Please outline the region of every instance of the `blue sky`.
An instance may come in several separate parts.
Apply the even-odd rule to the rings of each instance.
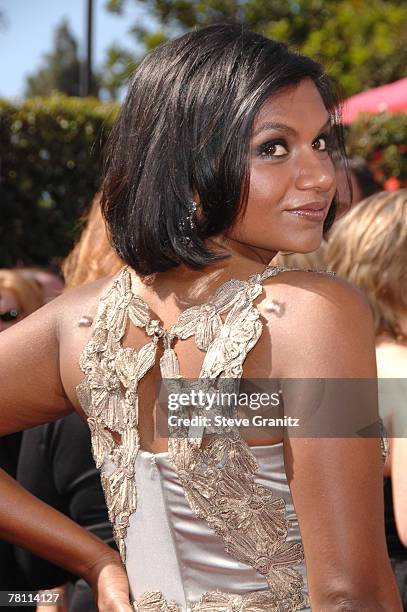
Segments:
[[[56,27],[65,16],[79,42],[83,45],[85,26],[85,0],[0,0],[0,11],[5,14],[5,27],[0,27],[0,97],[17,98],[23,95],[26,76],[37,68],[41,63],[42,54],[51,50],[53,45],[53,34]],[[131,37],[126,34],[130,24],[143,17],[142,11],[133,3],[129,2],[124,17],[108,13],[104,8],[106,0],[94,0],[94,36],[93,40],[94,60],[96,66],[102,62],[106,48],[114,41],[134,49]]]

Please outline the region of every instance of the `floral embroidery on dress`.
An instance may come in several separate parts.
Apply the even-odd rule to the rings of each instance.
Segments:
[[[181,375],[177,355],[170,343],[176,338],[185,339],[193,335],[198,348],[206,352],[198,384],[209,387],[215,380],[229,389],[231,381],[238,382],[242,374],[244,358],[261,336],[262,328],[258,309],[252,303],[263,290],[262,281],[287,269],[267,266],[262,273],[252,275],[245,281],[232,279],[220,286],[207,303],[187,308],[168,331],[163,329],[157,320],[151,319],[148,305],[133,292],[131,272],[125,266],[108,291],[101,297],[91,337],[84,349],[79,362],[85,377],[77,388],[78,398],[88,418],[94,458],[99,469],[107,459],[112,466],[102,472],[101,478],[110,520],[123,563],[126,557],[125,539],[131,516],[137,509],[137,496],[134,467],[140,444],[138,430],[138,383],[155,363],[158,343],[162,340],[164,349],[160,362],[161,376],[177,389],[186,384]],[[258,467],[256,460],[237,430],[232,428],[226,436],[212,438],[205,449],[200,448],[204,429],[199,430],[193,438],[181,428],[169,440],[169,457],[183,486],[188,503],[196,516],[203,519],[223,540],[225,548],[234,558],[250,565],[266,578],[270,589],[238,596],[217,591],[204,593],[198,603],[193,605],[193,612],[223,612],[292,611],[301,609],[306,603],[302,577],[294,566],[303,559],[302,544],[287,542],[289,523],[286,517],[284,500],[276,497],[265,487],[256,483],[254,477]],[[167,602],[159,591],[145,593],[133,606],[141,612],[178,612],[181,608],[174,602]],[[150,340],[138,350],[121,346],[129,321],[139,327],[143,327]],[[220,317],[227,312],[224,323]]]
[[[80,367],[86,376],[77,388],[78,399],[87,415],[91,436],[93,454],[97,468],[101,467],[107,457],[113,465],[112,473],[101,472],[101,481],[114,534],[123,562],[125,561],[125,539],[130,517],[137,508],[137,495],[134,471],[134,464],[139,448],[137,383],[155,363],[158,338],[154,336],[151,342],[141,347],[139,351],[129,348],[122,348],[120,344],[126,330],[129,317],[136,326],[146,325],[149,319],[148,307],[131,291],[131,276],[125,268],[108,292],[101,298],[92,336],[80,357]],[[119,436],[120,442],[115,441],[115,434]]]
[[[149,592],[146,592],[133,603],[133,607],[136,612],[181,612],[179,606],[173,601],[169,602],[164,598],[163,594],[159,591],[153,591]]]
[[[282,498],[275,498],[268,488],[255,483],[254,478],[258,465],[249,447],[242,439],[238,430],[232,430],[228,436],[217,436],[211,439],[204,451],[200,448],[202,436],[190,437],[178,428],[175,435],[170,436],[168,448],[170,458],[176,469],[190,507],[198,517],[204,519],[208,524],[223,540],[225,548],[234,558],[253,567],[266,578],[271,590],[274,604],[285,605],[287,610],[295,610],[304,607],[303,578],[293,567],[303,560],[302,544],[298,543],[286,543],[290,521],[286,519],[285,503]],[[224,287],[222,293],[223,302],[232,306],[219,333],[208,348],[199,378],[217,379],[222,391],[222,378],[229,385],[229,379],[239,379],[242,374],[244,359],[261,335],[262,327],[258,310],[252,302],[262,291],[261,280],[278,272],[270,267],[267,274],[253,276],[241,287],[238,295],[234,296],[230,286]],[[173,379],[175,373],[165,369],[165,375]]]
[[[286,612],[298,609],[293,601],[291,607],[284,607],[271,590],[266,591],[256,591],[240,595],[225,593],[218,591],[204,593],[201,597],[199,602],[191,607],[192,612]]]
[[[246,593],[243,595],[222,592],[218,590],[206,592],[201,596],[198,602],[190,606],[191,612],[289,612],[296,609],[295,604],[286,606],[276,599],[275,594],[270,590],[257,591]],[[133,607],[136,612],[181,612],[180,607],[173,601],[168,602],[160,591],[152,591],[143,593],[133,604]]]

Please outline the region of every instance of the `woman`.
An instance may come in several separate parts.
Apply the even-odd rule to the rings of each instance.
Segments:
[[[389,553],[403,600],[404,607],[407,608],[407,481],[405,469],[407,461],[407,413],[406,408],[407,386],[407,189],[394,192],[381,192],[366,199],[354,208],[347,218],[335,225],[328,243],[327,257],[330,268],[363,289],[371,305],[374,316],[376,339],[376,353],[379,378],[379,408],[389,435],[391,460],[386,470],[385,487],[386,533]]]
[[[31,498],[6,477],[1,480],[0,524],[3,535],[40,552],[84,577],[96,592],[100,611],[130,610],[129,593],[135,610],[229,611],[308,609],[297,517],[304,547],[310,601],[312,610],[401,610],[386,550],[382,516],[382,459],[379,439],[329,439],[274,435],[265,430],[258,437],[244,437],[232,427],[228,435],[209,437],[200,429],[167,439],[154,437],[156,386],[163,377],[190,390],[188,379],[197,379],[207,389],[214,378],[226,384],[241,377],[257,379],[375,377],[373,326],[368,305],[354,287],[321,274],[282,270],[266,266],[278,250],[313,251],[335,215],[335,178],[330,152],[340,132],[330,81],[314,61],[286,50],[286,46],[228,24],[196,30],[154,50],[137,70],[112,137],[103,189],[103,207],[117,253],[129,265],[116,276],[70,291],[4,337],[1,348],[3,396],[1,428],[2,434],[77,411],[90,425],[94,455],[101,472],[109,514],[130,584],[116,555],[55,512]],[[288,416],[306,409],[295,395],[283,399]]]

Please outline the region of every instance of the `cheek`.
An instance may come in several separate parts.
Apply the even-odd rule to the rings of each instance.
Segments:
[[[287,179],[283,170],[277,173],[265,165],[252,168],[251,175],[247,211],[250,214],[255,214],[261,211],[264,214],[274,215],[272,214],[278,211],[278,206],[280,202],[284,197],[287,187]]]
[[[289,177],[285,177],[286,172],[275,172],[276,168],[267,167],[260,164],[251,168],[250,182],[247,205],[243,219],[236,225],[230,234],[230,236],[257,246],[265,246],[275,242],[281,233],[281,203],[285,201]]]

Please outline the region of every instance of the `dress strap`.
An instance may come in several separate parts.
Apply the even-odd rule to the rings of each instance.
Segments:
[[[278,266],[267,265],[262,272],[253,274],[248,277],[248,282],[262,283],[265,280],[269,278],[277,275],[282,272],[288,271],[289,269],[285,267],[277,265]]]
[[[261,283],[265,280],[271,277],[276,276],[281,272],[294,271],[309,272],[326,275],[332,277],[336,276],[336,272],[333,271],[320,269],[302,268],[294,267],[296,268],[290,268],[283,266],[278,265],[274,266],[269,264],[262,272],[249,276],[248,280],[251,281],[252,279],[256,282]]]

